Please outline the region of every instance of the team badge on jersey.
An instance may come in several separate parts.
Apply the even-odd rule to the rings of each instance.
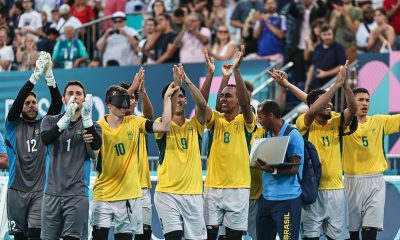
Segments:
[[[128,131],[127,133],[129,141],[130,140],[134,139],[133,138],[133,132],[132,131]]]
[[[39,129],[35,129],[35,134],[37,137],[40,136],[40,130]]]

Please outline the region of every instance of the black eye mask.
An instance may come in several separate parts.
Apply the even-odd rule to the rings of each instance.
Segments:
[[[109,103],[117,107],[118,108],[130,108],[130,99],[129,95],[124,94],[122,95],[117,95],[109,97],[107,103]]]

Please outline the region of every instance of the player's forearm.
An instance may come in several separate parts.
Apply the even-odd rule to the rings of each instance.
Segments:
[[[228,84],[230,76],[223,76],[221,82],[220,86],[217,93],[216,104],[216,109],[217,111],[221,111],[222,107],[220,100],[220,96],[222,92],[222,91]]]
[[[345,126],[346,126],[350,125],[357,111],[357,104],[355,100],[355,97],[350,86],[346,85],[344,88],[345,93],[345,97],[347,105],[347,107],[345,111],[345,123],[344,121]]]
[[[250,97],[248,92],[241,75],[239,69],[234,69],[234,75],[236,86],[236,93],[239,103],[240,106],[249,105],[250,105]]]
[[[58,125],[55,125],[54,127],[47,131],[42,131],[41,134],[41,139],[44,145],[47,146],[51,144],[58,139],[59,136],[61,135],[62,131],[60,133]]]
[[[51,97],[51,104],[47,113],[47,115],[56,115],[60,113],[62,108],[63,103],[62,102],[62,98],[57,85],[55,87],[49,86],[50,93]]]
[[[291,83],[289,83],[287,87],[299,100],[305,103],[306,103],[307,99],[307,94],[304,92],[299,88],[293,84]]]
[[[214,72],[212,71],[208,71],[206,78],[200,90],[205,100],[208,101],[209,97],[209,93],[211,88],[212,78],[213,80]]]
[[[143,115],[146,119],[153,120],[153,116],[154,112],[152,104],[148,96],[146,91],[143,91],[141,95],[142,95],[142,107]]]
[[[205,99],[200,91],[189,79],[186,83],[193,99],[195,102],[197,107],[200,111],[204,111],[204,114],[207,107],[207,103]]]
[[[33,88],[34,88],[34,84],[33,84],[29,81],[27,81],[18,93],[18,94],[9,111],[7,118],[8,121],[12,122],[18,119],[22,111],[24,102],[29,95]]]
[[[90,127],[85,129],[87,132],[93,136],[93,139],[90,145],[93,150],[99,150],[101,146],[102,142],[102,138],[100,133],[96,130],[94,126],[92,126]]]
[[[171,97],[165,97],[164,102],[164,106],[161,123],[161,127],[160,132],[166,132],[170,131],[171,126],[172,112],[171,101]],[[154,132],[157,132],[155,129]],[[176,95],[178,94],[176,93],[175,93]]]

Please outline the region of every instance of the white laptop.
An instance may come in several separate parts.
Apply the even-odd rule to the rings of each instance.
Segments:
[[[290,137],[288,136],[282,136],[278,137],[275,137],[256,139],[253,143],[250,155],[250,166],[255,168],[255,160],[259,159],[265,162],[272,167],[277,166],[293,165],[293,164],[285,162],[285,157]]]

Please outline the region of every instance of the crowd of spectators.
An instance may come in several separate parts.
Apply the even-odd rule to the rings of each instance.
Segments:
[[[22,0],[8,1],[2,0],[0,4],[0,61],[1,71],[32,69],[38,51],[45,50],[52,54],[55,67],[66,68],[89,66],[123,66],[137,64],[146,64],[180,62],[204,62],[204,48],[217,60],[228,60],[232,58],[240,43],[246,43],[246,59],[269,59],[272,63],[277,60],[294,61],[294,82],[304,84],[305,90],[324,84],[328,79],[336,74],[338,67],[346,58],[353,62],[359,54],[370,52],[389,52],[398,48],[400,36],[400,0],[366,1],[338,0],[194,0]],[[141,28],[129,26],[127,19],[133,15],[137,17],[133,21],[141,21]],[[92,22],[108,16],[108,20]]]

